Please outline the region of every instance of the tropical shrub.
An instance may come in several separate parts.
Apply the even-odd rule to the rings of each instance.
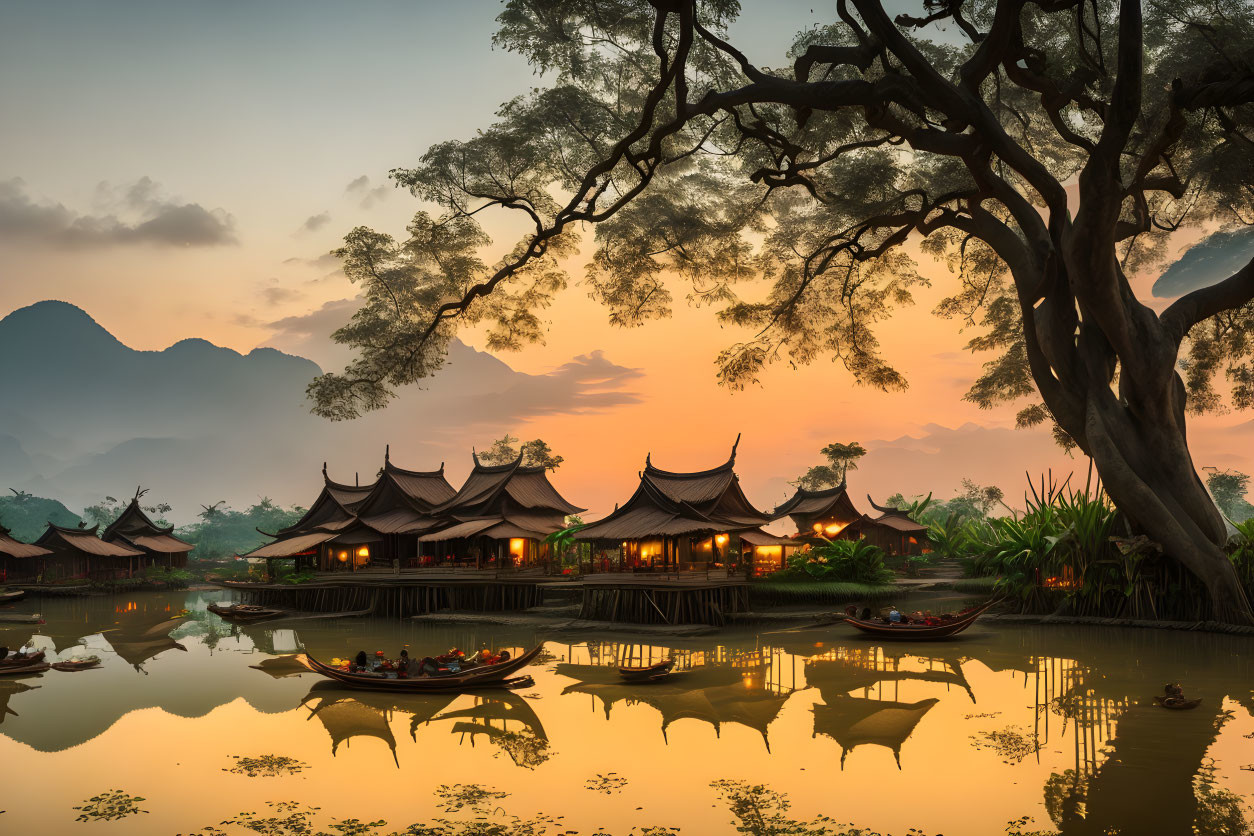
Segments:
[[[885,565],[885,553],[881,548],[863,540],[828,540],[824,537],[822,542],[805,551],[789,556],[787,569],[773,576],[777,580],[811,580],[825,582],[850,582],[875,585],[891,582],[893,574]]]

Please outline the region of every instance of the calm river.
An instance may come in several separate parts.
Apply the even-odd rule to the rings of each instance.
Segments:
[[[441,628],[416,623],[358,619],[298,622],[278,628],[230,626],[204,610],[221,592],[24,601],[3,612],[42,612],[46,625],[0,625],[0,646],[32,645],[62,659],[91,652],[104,660],[103,669],[0,681],[0,834],[438,834],[451,836],[571,834],[832,834],[854,827],[901,836],[911,831],[959,836],[1008,833],[1133,834],[1248,833],[1254,792],[1254,669],[1250,640],[1165,631],[978,625],[956,642],[885,647],[841,629],[744,631],[682,641],[613,634],[546,635],[547,660],[530,668],[535,686],[454,697],[388,697],[335,689],[291,664],[290,655],[305,648],[322,659],[381,649],[389,653],[532,646],[534,631],[485,626]],[[690,674],[653,685],[623,686],[608,665],[672,657]],[[1204,701],[1195,711],[1172,712],[1151,704],[1168,680]]]

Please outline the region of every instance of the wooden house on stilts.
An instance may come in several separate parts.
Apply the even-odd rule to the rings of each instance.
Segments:
[[[474,468],[455,495],[432,509],[432,514],[443,519],[443,525],[417,537],[423,556],[423,565],[461,565],[479,568],[525,568],[543,564],[549,559],[549,547],[544,541],[547,536],[563,529],[567,517],[585,510],[568,502],[549,481],[545,467],[523,467],[522,457],[504,465],[484,465],[473,451]]]
[[[0,587],[6,582],[34,582],[44,571],[44,558],[52,554],[51,550],[35,545],[24,543],[14,538],[8,528],[0,526]]]
[[[107,542],[97,536],[98,525],[87,528],[65,528],[50,523],[35,544],[49,551],[49,556],[39,558],[41,566],[38,582],[74,579],[109,580],[133,577],[138,560],[141,564],[146,555],[142,550],[115,542]]]
[[[275,533],[276,540],[249,553],[248,558],[292,559],[297,570],[355,571],[372,565],[378,567],[411,567],[419,564],[417,536],[441,524],[441,520],[432,514],[432,509],[452,497],[455,492],[444,476],[443,465],[436,471],[417,471],[400,468],[392,463],[388,448],[377,481],[365,486],[340,483],[329,478],[325,462],[323,466],[323,488],[304,516],[292,525]]]
[[[648,454],[638,487],[629,500],[605,518],[581,529],[574,535],[577,540],[593,542],[593,571],[666,572],[707,572],[713,569],[747,573],[755,552],[763,549],[780,551],[772,557],[781,561],[782,550],[795,542],[760,531],[772,518],[752,505],[743,492],[734,469],[738,437],[727,462],[705,471],[677,472],[656,468]]]
[[[118,517],[102,532],[101,539],[105,542],[140,551],[140,556],[131,561],[130,575],[139,574],[151,567],[160,567],[170,569],[187,567],[187,554],[195,547],[173,535],[173,526],[165,527],[158,526],[139,505],[139,500],[145,491],[138,489],[136,495]]]
[[[773,519],[788,516],[798,529],[794,537],[797,541],[844,540],[866,540],[882,549],[889,555],[912,555],[924,553],[930,549],[927,526],[913,520],[905,512],[875,504],[868,494],[867,500],[879,514],[873,517],[858,510],[848,495],[846,483],[835,487],[818,490],[799,489],[785,502],[775,509]]]

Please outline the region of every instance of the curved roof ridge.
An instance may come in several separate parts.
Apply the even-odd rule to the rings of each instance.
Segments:
[[[422,477],[432,477],[443,476],[445,467],[445,463],[441,462],[438,469],[426,471],[414,470],[403,468],[391,463],[390,459],[385,459],[384,468],[386,472],[398,473],[411,476]]]
[[[90,534],[94,535],[97,531],[99,527],[98,523],[89,528],[85,527],[65,527],[57,525],[49,521],[47,525],[49,529],[61,532],[75,534]]]

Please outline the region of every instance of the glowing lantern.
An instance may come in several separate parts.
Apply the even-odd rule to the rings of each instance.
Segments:
[[[367,558],[371,555],[368,546],[363,546],[358,548],[356,553],[358,557],[363,558]]]
[[[715,537],[717,543],[721,546],[725,544],[728,540],[728,535],[724,534],[720,534]]]
[[[338,553],[337,558],[339,561],[343,563],[348,561],[348,552],[343,550]]]
[[[820,523],[816,523],[813,525],[813,529],[817,534],[821,534],[823,531],[823,525]]]
[[[832,535],[838,534],[844,526],[838,523],[834,523],[826,526],[825,530],[827,534]]]

